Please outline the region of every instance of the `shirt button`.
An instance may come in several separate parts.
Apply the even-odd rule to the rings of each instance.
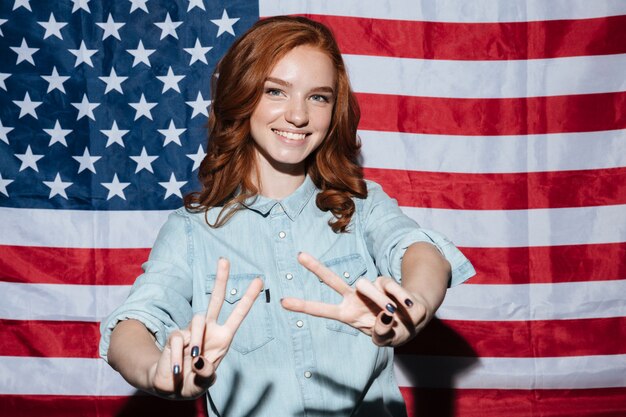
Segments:
[[[311,378],[312,374],[310,371],[305,371],[304,374],[305,378]]]
[[[231,288],[230,294],[232,295],[236,295],[237,293],[237,289],[233,288],[232,290]]]
[[[284,231],[280,231],[282,232],[279,232],[278,236],[282,239],[286,237],[286,233]]]
[[[287,280],[291,280],[293,279],[293,275],[291,273],[287,273],[285,276],[285,277]]]
[[[298,320],[296,323],[296,326],[300,328],[303,327],[304,324],[302,320]]]
[[[349,278],[350,276],[349,272],[345,271],[343,274],[343,275],[345,278]]]

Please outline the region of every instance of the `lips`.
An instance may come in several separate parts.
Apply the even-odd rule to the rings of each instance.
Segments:
[[[285,131],[274,129],[271,130],[278,135],[291,140],[304,140],[308,134],[306,133],[298,133]]]

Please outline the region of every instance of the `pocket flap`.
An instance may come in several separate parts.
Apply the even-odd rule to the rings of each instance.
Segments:
[[[356,279],[364,275],[367,271],[367,265],[359,253],[332,259],[324,262],[324,264],[338,276],[344,280],[348,285],[352,285]]]
[[[241,274],[231,274],[227,281],[225,297],[225,301],[231,304],[233,304],[240,300],[247,290],[251,282],[258,277],[265,283],[264,276],[260,274],[246,273]],[[213,292],[213,288],[215,284],[216,274],[212,274],[207,277],[207,281],[206,285],[207,293],[211,294]],[[265,286],[263,286],[260,292],[265,291]]]

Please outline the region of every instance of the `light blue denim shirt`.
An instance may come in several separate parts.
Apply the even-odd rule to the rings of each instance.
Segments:
[[[280,306],[280,298],[295,297],[332,303],[340,303],[340,296],[297,262],[296,256],[299,251],[308,252],[322,261],[351,285],[361,276],[373,280],[382,274],[401,280],[401,259],[407,247],[413,243],[423,241],[435,244],[452,266],[452,286],[475,274],[472,265],[450,241],[438,234],[422,229],[400,211],[395,200],[388,197],[377,184],[367,181],[368,198],[355,200],[356,210],[347,233],[334,233],[327,223],[333,216],[316,208],[315,197],[318,190],[308,177],[303,184],[282,202],[258,196],[221,228],[211,228],[206,224],[204,214],[191,214],[182,208],[172,213],[160,232],[148,260],[143,266],[144,272],[136,281],[126,302],[101,323],[100,355],[106,360],[111,331],[120,320],[132,318],[144,322],[162,348],[172,330],[186,327],[193,314],[206,312],[213,286],[218,258],[225,257],[231,261],[231,271],[219,322],[223,323],[255,277],[263,278],[264,288],[236,335],[230,349],[217,371],[217,381],[208,391],[209,414],[224,416],[406,416],[405,406],[394,376],[392,348],[375,346],[370,337],[343,323],[287,311]],[[219,208],[208,212],[209,222],[215,221]]]

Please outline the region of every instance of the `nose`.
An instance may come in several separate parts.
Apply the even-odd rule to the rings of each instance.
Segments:
[[[292,124],[297,127],[302,127],[307,125],[309,121],[308,109],[305,101],[297,98],[292,98],[289,102],[285,113],[285,117],[286,121]]]

